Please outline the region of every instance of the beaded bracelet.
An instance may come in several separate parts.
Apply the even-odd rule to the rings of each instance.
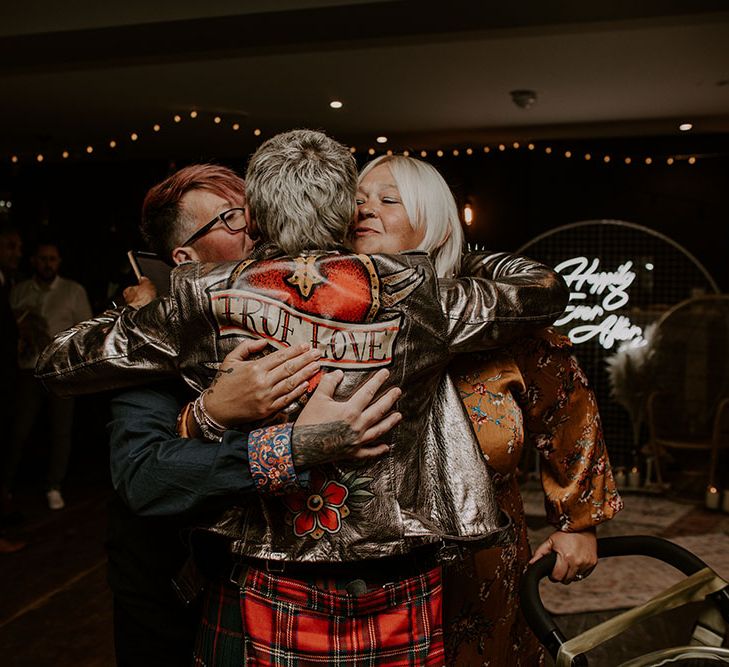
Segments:
[[[212,418],[205,409],[204,404],[204,397],[208,389],[205,389],[193,402],[192,407],[193,417],[204,437],[209,440],[219,442],[223,440],[223,435],[227,429]]]

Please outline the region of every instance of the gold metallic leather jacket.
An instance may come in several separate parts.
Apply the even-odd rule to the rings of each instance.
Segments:
[[[395,255],[357,255],[337,252],[290,258],[277,256],[271,248],[261,248],[247,261],[223,264],[185,264],[172,272],[171,295],[139,310],[112,311],[60,334],[43,354],[35,371],[50,390],[66,395],[141,384],[159,378],[180,375],[197,391],[207,386],[227,353],[245,336],[266,337],[275,348],[306,341],[323,349],[322,365],[347,370],[336,395],[345,399],[377,368],[389,368],[388,386],[400,386],[403,392],[397,406],[404,419],[390,434],[391,451],[379,460],[363,465],[338,463],[313,471],[310,490],[282,497],[262,495],[230,508],[211,530],[230,538],[234,553],[274,560],[349,561],[406,553],[418,545],[439,541],[502,543],[508,530],[494,499],[490,476],[457,391],[444,372],[453,355],[494,347],[550,323],[562,313],[569,293],[560,278],[545,266],[503,253],[471,258],[468,269],[491,279],[437,280],[431,262],[424,252]],[[297,535],[297,516],[312,513],[314,529]]]

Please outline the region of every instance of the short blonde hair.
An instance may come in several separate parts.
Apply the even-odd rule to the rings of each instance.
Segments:
[[[343,243],[348,229],[354,217],[357,180],[356,162],[347,148],[321,132],[303,129],[278,134],[262,144],[250,159],[246,174],[248,204],[263,237],[272,242],[290,256],[309,249],[325,250],[335,248]]]
[[[423,250],[431,254],[438,277],[450,277],[457,274],[460,268],[463,242],[463,233],[455,200],[451,191],[441,174],[431,165],[415,158],[402,156],[382,156],[366,164],[359,175],[359,183],[374,168],[381,165],[388,166],[398,188],[412,227],[417,230],[425,228],[425,235],[419,246],[408,250]]]

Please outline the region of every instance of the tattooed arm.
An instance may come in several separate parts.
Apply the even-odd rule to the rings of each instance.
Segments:
[[[175,418],[188,394],[180,383],[171,384],[127,391],[114,397],[111,403],[112,420],[109,425],[112,482],[121,499],[137,514],[152,516],[176,515],[214,506],[225,507],[229,498],[259,492],[251,477],[247,447],[249,435],[246,431],[227,430],[221,443],[212,444],[203,440],[180,438],[174,429]],[[332,397],[339,373],[326,375],[309,402],[311,408],[301,415],[292,435],[293,457],[297,473],[327,461],[345,458],[360,458],[379,455],[387,451],[387,445],[366,446],[367,438],[375,441],[400,420],[399,413],[387,414],[399,394],[399,390],[391,390],[369,406],[368,395],[377,391],[375,383],[363,387],[347,401],[337,403]],[[328,412],[333,422],[321,424],[312,423]]]
[[[334,392],[343,378],[343,372],[338,370],[325,375],[294,425],[292,443],[294,466],[304,469],[324,463],[344,459],[364,460],[378,457],[387,452],[390,447],[377,441],[401,421],[402,415],[398,412],[390,412],[401,393],[400,388],[392,388],[375,401],[375,396],[390,374],[385,368],[374,375],[347,400],[341,402],[334,399]]]
[[[389,376],[389,371],[381,370],[373,376],[346,401],[336,401],[333,395],[344,376],[341,370],[326,374],[295,422],[291,439],[293,462],[297,469],[304,469],[327,462],[346,458],[363,459],[379,456],[388,450],[385,445],[371,446],[372,442],[394,427],[402,419],[399,413],[388,414],[402,392],[394,387],[375,401],[375,396]],[[300,346],[279,351],[254,361],[247,361],[249,354],[263,350],[267,341],[245,341],[228,354],[203,398],[205,409],[216,422],[227,427],[234,427],[266,417],[284,408],[306,391],[308,379],[319,370],[319,351]],[[188,433],[194,437],[201,437],[194,419],[188,414]]]
[[[375,395],[389,376],[389,372],[383,369],[374,375],[346,401],[334,400],[334,392],[343,378],[343,371],[334,371],[323,377],[319,385],[294,425],[287,424],[271,426],[253,431],[248,436],[248,455],[250,471],[258,493],[280,495],[296,491],[309,482],[307,478],[302,479],[307,469],[325,463],[344,459],[365,460],[376,458],[386,453],[389,445],[376,441],[401,420],[401,413],[389,412],[401,393],[399,388],[392,388],[376,400]]]

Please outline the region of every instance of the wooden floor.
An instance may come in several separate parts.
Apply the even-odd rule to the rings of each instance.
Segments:
[[[48,510],[42,489],[32,487],[17,498],[26,520],[15,534],[28,536],[28,547],[19,553],[0,556],[0,666],[9,667],[114,667],[111,615],[111,598],[106,582],[104,543],[106,532],[106,505],[110,492],[103,468],[97,474],[87,474],[66,487],[67,508],[54,512]],[[590,664],[613,667],[629,656],[646,654],[651,648],[669,645],[690,627],[691,610],[674,613],[662,621],[637,629],[629,636],[614,641],[594,654]],[[697,532],[697,527],[711,533],[717,516],[697,508],[669,530],[669,536]],[[558,622],[566,636],[573,636],[616,612],[559,616]]]
[[[53,512],[48,509],[42,488],[24,494],[17,500],[26,520],[10,534],[28,539],[28,547],[14,554],[0,556],[0,664],[9,667],[71,667],[108,667],[114,665],[111,617],[111,598],[106,582],[106,560],[104,548],[106,529],[106,504],[109,492],[104,484],[96,484],[69,488],[66,494],[67,508]]]

